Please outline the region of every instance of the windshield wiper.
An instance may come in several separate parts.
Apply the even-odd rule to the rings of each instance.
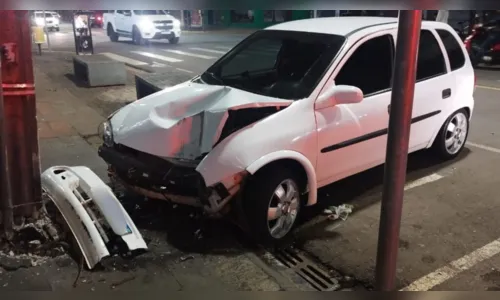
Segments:
[[[224,83],[222,79],[215,74],[216,73],[206,71],[201,75],[207,75],[212,79],[215,81],[217,81],[220,85],[224,85]]]

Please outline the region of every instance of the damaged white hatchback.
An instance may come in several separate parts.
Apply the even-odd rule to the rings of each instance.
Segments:
[[[111,177],[132,190],[150,198],[162,199],[202,208],[209,214],[225,212],[224,208],[238,200],[245,214],[250,230],[259,241],[267,244],[280,241],[289,236],[303,206],[314,205],[317,201],[317,189],[336,181],[384,163],[391,93],[391,84],[398,19],[367,17],[340,17],[311,19],[282,23],[257,32],[245,39],[217,61],[205,72],[189,81],[163,90],[125,106],[110,116],[100,129],[104,142],[98,153],[108,164]],[[474,104],[473,95],[475,80],[473,70],[466,51],[453,29],[445,23],[423,22],[421,35],[409,152],[432,147],[440,157],[448,159],[456,157],[464,147]]]

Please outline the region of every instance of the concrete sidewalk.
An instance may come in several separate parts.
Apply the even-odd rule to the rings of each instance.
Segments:
[[[128,211],[148,243],[149,252],[130,260],[125,260],[119,257],[110,257],[103,260],[101,268],[91,271],[83,270],[74,288],[73,284],[78,274],[79,265],[67,255],[52,258],[13,254],[0,252],[0,290],[48,291],[59,290],[139,290],[186,291],[203,289],[222,291],[274,291],[282,289],[278,283],[254,263],[241,246],[227,242],[227,224],[214,224],[214,231],[222,236],[193,242],[194,225],[188,213],[178,209],[174,210],[166,203],[152,201]],[[67,61],[55,58],[51,67],[39,61],[35,67],[38,123],[42,170],[54,165],[84,165],[89,167],[105,180],[107,167],[98,156],[96,149],[100,142],[96,134],[98,124],[104,120],[107,112],[92,107],[93,94],[101,95],[102,89],[87,89],[71,85],[71,81],[64,77],[68,70]]]

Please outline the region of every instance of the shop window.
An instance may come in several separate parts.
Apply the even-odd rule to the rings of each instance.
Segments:
[[[254,21],[254,11],[252,10],[231,10],[231,22],[234,23],[253,23]]]
[[[288,20],[287,16],[288,11],[284,10],[264,10],[263,12],[264,18],[264,22],[271,23],[279,23]]]

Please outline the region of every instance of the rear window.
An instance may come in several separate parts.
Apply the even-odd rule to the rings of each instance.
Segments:
[[[438,34],[442,40],[449,58],[451,70],[457,70],[465,65],[465,57],[461,46],[455,37],[451,33],[446,30],[437,30]]]

